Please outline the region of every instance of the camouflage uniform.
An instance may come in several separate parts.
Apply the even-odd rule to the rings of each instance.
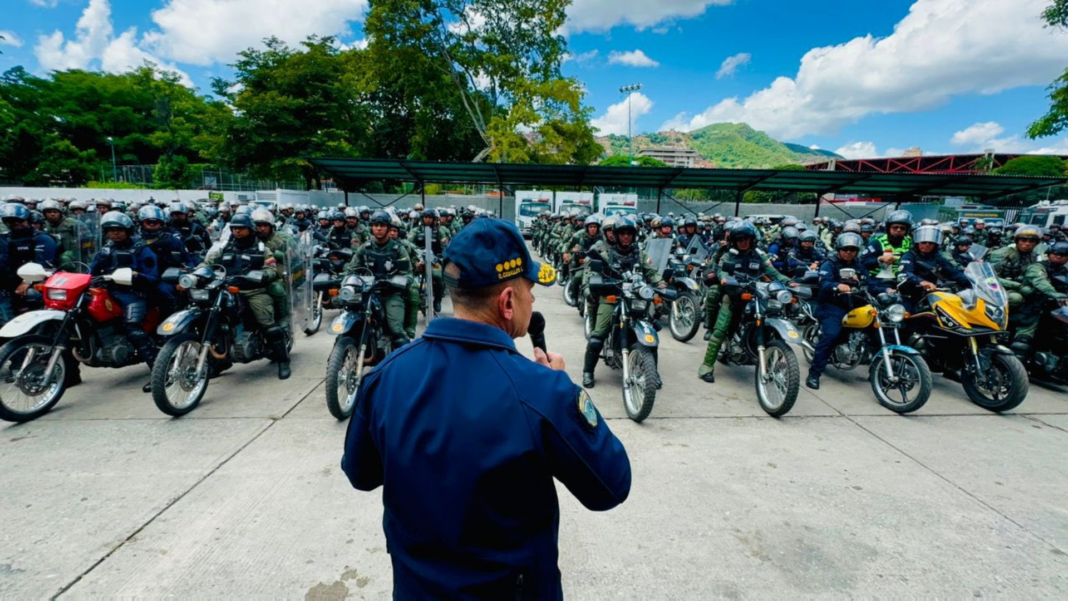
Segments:
[[[1014,316],[1013,321],[1017,324],[1015,335],[1018,339],[1025,337],[1032,339],[1036,332],[1042,309],[1041,303],[1036,303],[1036,289],[1025,279],[1025,271],[1038,261],[1034,252],[1025,255],[1017,250],[1016,245],[999,249],[990,255],[989,261],[1002,285],[1008,293],[1010,316]]]

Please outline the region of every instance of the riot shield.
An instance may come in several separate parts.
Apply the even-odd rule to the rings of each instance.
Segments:
[[[90,264],[102,245],[102,232],[100,226],[100,214],[96,212],[87,212],[72,218],[76,223],[76,241],[75,256],[71,264],[65,268],[82,273],[88,273]]]
[[[310,230],[297,235],[283,234],[286,241],[286,251],[285,280],[288,287],[288,296],[290,307],[290,315],[280,315],[280,321],[284,326],[288,324],[290,328],[302,331],[309,335],[316,331],[312,327],[315,314],[314,307],[315,297],[312,290],[313,275],[312,270],[312,255],[314,243]]]
[[[433,237],[432,227],[428,226],[424,226],[424,295],[426,322],[428,326],[431,321],[433,314],[433,265],[440,260],[434,255],[432,243]]]
[[[663,273],[671,256],[671,252],[674,240],[670,238],[654,238],[646,241],[645,250],[646,260],[655,268],[658,273]]]
[[[708,248],[697,240],[696,243],[696,249],[689,252],[691,259],[703,263],[708,258],[710,253]]]

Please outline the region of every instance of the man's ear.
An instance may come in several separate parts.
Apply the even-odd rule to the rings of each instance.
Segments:
[[[507,320],[511,320],[514,316],[515,312],[515,291],[513,286],[506,286],[501,291],[498,297],[498,306],[501,317]]]

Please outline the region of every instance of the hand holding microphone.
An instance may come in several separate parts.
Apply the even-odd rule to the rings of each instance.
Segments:
[[[563,371],[565,368],[565,363],[563,357],[556,353],[549,353],[547,350],[546,341],[544,333],[546,325],[545,317],[539,312],[536,311],[531,314],[530,322],[528,326],[528,333],[534,347],[534,358],[535,362],[555,370]]]

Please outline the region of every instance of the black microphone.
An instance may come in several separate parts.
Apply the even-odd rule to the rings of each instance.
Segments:
[[[544,317],[540,312],[534,311],[531,315],[530,321],[528,327],[528,334],[531,339],[533,346],[542,350],[547,353],[546,340],[544,333],[546,325],[546,321]]]

